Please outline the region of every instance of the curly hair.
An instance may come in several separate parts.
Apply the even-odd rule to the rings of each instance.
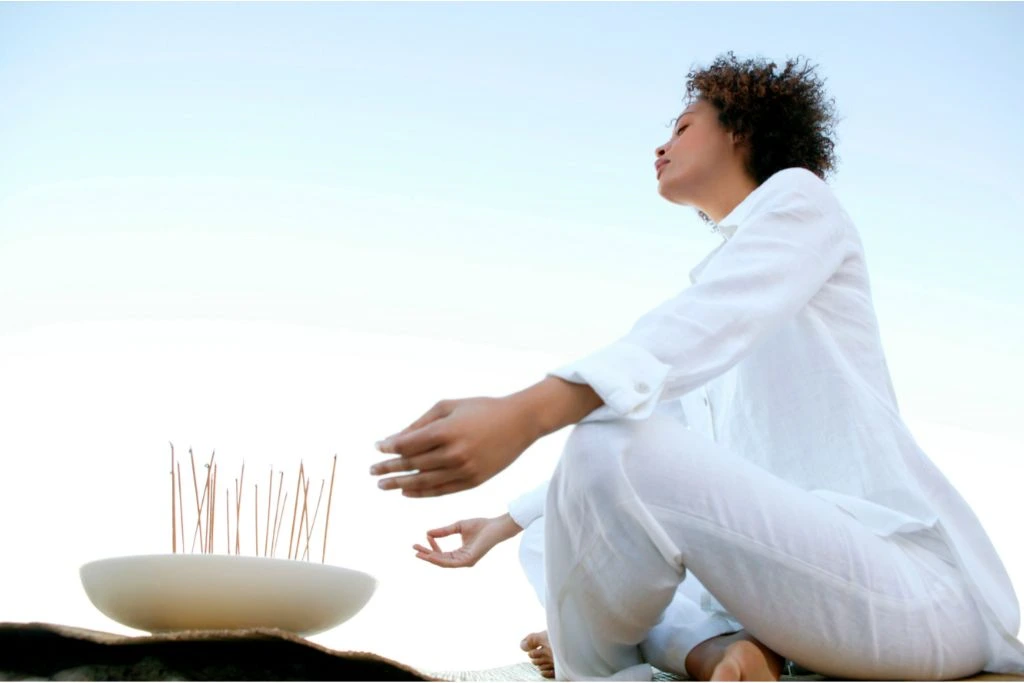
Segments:
[[[748,143],[750,152],[746,162],[747,170],[759,185],[776,172],[789,167],[802,167],[824,179],[834,171],[837,163],[834,138],[837,121],[834,100],[826,97],[824,81],[815,74],[816,67],[790,58],[781,71],[775,63],[761,58],[738,60],[730,50],[704,69],[692,69],[687,76],[686,94],[688,102],[703,99],[717,108],[721,125]]]

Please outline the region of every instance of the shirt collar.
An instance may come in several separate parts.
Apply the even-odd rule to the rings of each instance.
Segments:
[[[750,216],[757,204],[757,198],[761,193],[766,183],[762,183],[752,191],[738,204],[720,221],[715,226],[715,230],[727,240],[731,238],[735,233],[740,225]]]

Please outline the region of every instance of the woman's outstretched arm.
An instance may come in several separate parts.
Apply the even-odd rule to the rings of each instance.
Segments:
[[[604,403],[589,385],[570,382],[550,376],[525,389],[502,398],[480,397],[440,402],[402,431],[377,443],[380,452],[397,456],[373,465],[370,472],[375,476],[395,474],[379,481],[381,489],[400,489],[405,496],[420,497],[443,495],[475,487],[502,471],[539,438],[580,421]]]

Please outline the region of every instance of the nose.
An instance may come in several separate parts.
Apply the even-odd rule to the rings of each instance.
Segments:
[[[664,156],[667,150],[668,142],[656,148],[655,153],[658,158]]]

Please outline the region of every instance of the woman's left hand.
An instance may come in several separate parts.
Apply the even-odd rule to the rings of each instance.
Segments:
[[[376,444],[379,451],[397,456],[371,466],[370,475],[400,474],[378,481],[381,489],[399,489],[407,497],[426,497],[443,495],[476,487],[503,470],[524,452],[541,435],[524,403],[511,396],[500,398],[481,397],[441,401],[407,428]]]

